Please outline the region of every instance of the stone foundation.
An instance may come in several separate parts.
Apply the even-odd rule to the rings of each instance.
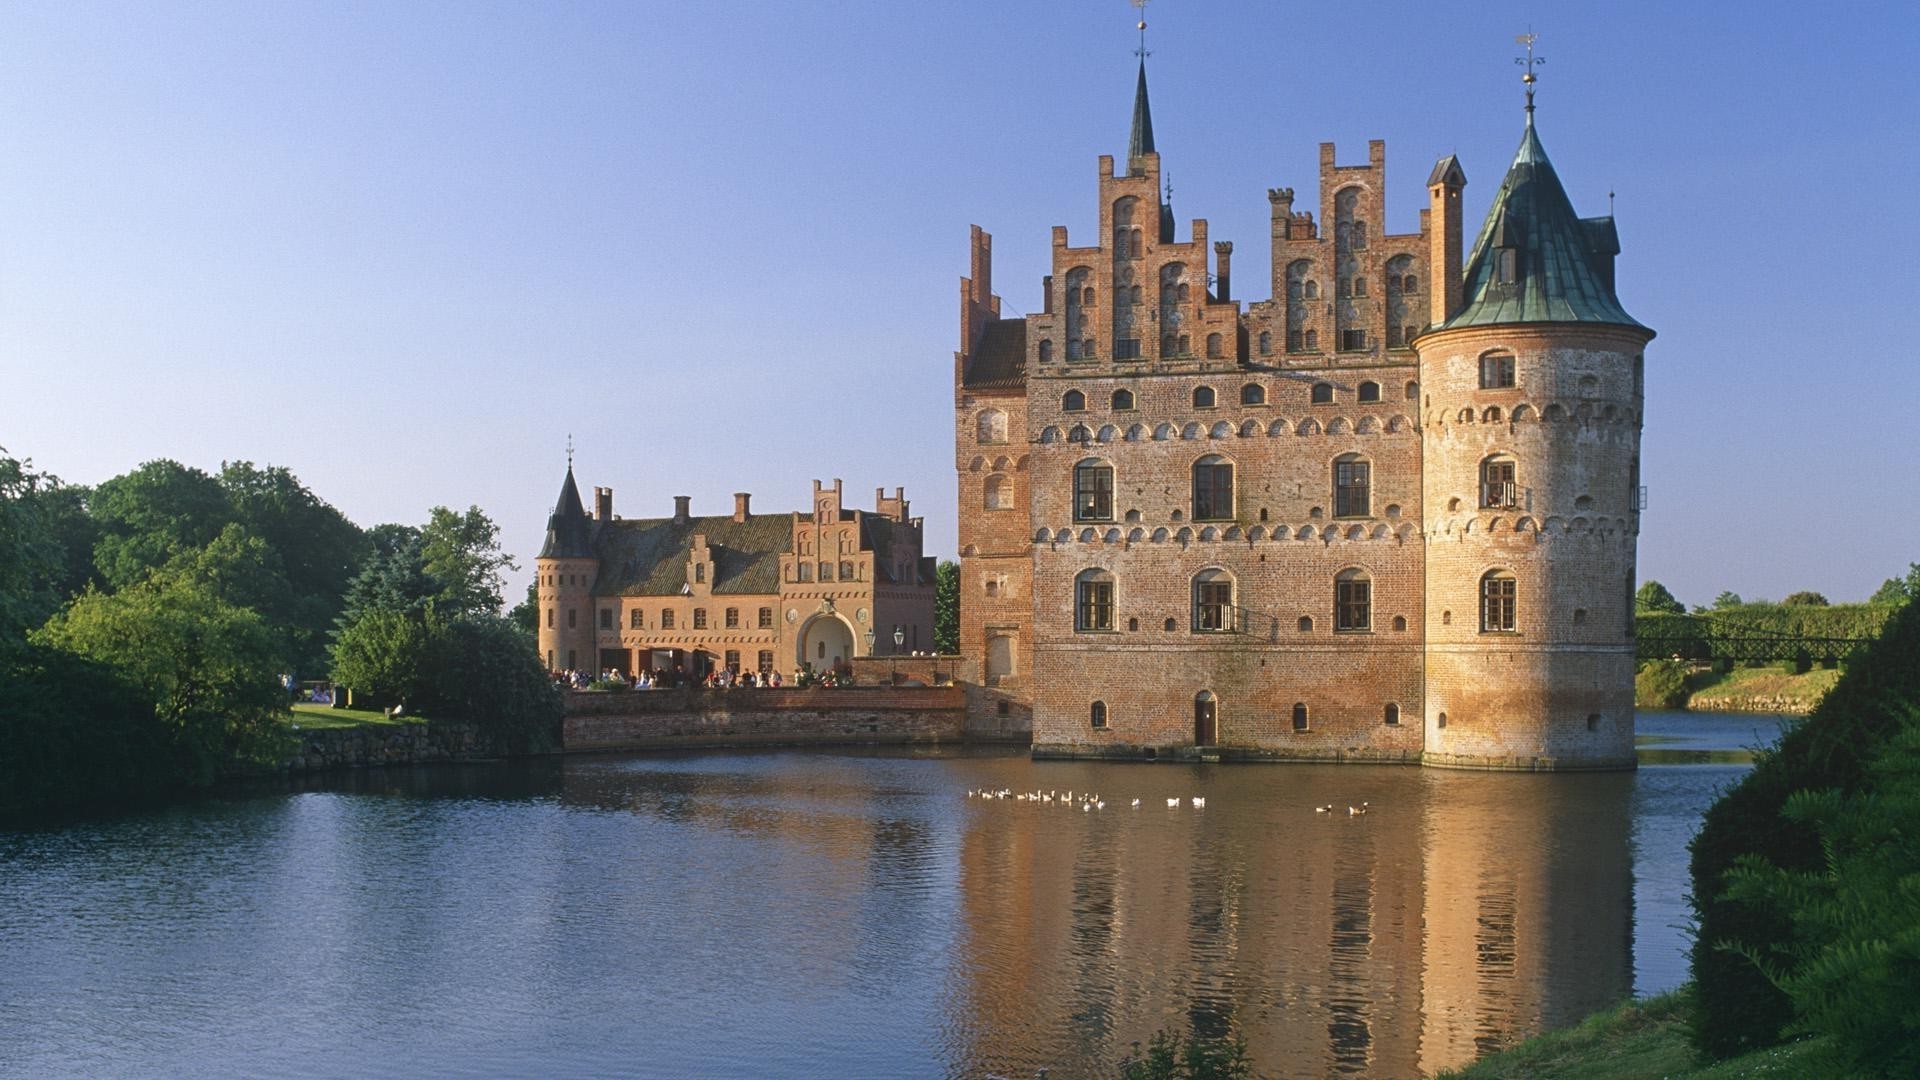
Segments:
[[[681,748],[960,743],[966,739],[965,694],[958,686],[885,688],[675,689],[619,693],[569,692],[563,729],[563,746],[567,752]]]

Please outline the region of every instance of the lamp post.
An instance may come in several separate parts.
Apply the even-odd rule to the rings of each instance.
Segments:
[[[894,648],[890,665],[890,685],[897,686],[897,658],[904,643],[905,635],[903,628],[897,623],[892,633]]]

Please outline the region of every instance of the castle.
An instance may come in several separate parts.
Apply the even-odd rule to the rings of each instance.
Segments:
[[[1633,614],[1644,347],[1654,334],[1627,314],[1614,292],[1615,223],[1576,215],[1535,130],[1531,63],[1524,135],[1477,237],[1463,260],[1462,165],[1450,155],[1433,166],[1417,234],[1385,233],[1385,144],[1370,142],[1365,165],[1341,165],[1323,143],[1317,198],[1271,189],[1271,298],[1242,305],[1232,297],[1231,242],[1210,243],[1204,219],[1181,238],[1163,192],[1142,58],[1125,169],[1099,158],[1099,235],[1077,246],[1056,226],[1039,314],[1003,319],[991,279],[991,237],[974,227],[954,371],[961,558],[961,649],[973,678],[1006,709],[1030,709],[1036,756],[1178,756],[1408,762],[1467,768],[1596,769],[1633,767]]]
[[[815,480],[809,511],[755,515],[749,493],[736,493],[731,515],[693,516],[689,496],[676,496],[672,517],[623,519],[614,515],[612,488],[596,488],[592,515],[583,505],[570,462],[536,563],[539,653],[549,670],[618,671],[631,676],[646,668],[696,680],[722,668],[734,673],[837,669],[856,656],[908,654],[933,648],[934,559],[923,555],[923,520],[911,517],[903,489],[876,492],[873,512],[846,507],[840,481],[827,488]]]

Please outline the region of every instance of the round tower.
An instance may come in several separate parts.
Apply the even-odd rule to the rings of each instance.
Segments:
[[[1471,253],[1458,291],[1436,315],[1436,328],[1416,339],[1421,376],[1426,568],[1425,764],[1502,770],[1633,768],[1633,600],[1639,509],[1639,461],[1644,347],[1654,334],[1625,313],[1614,292],[1613,259],[1619,250],[1612,218],[1578,219],[1537,137],[1530,106],[1525,136]],[[1436,174],[1434,199],[1458,201],[1458,169]]]
[[[552,671],[572,669],[597,672],[599,667],[595,634],[593,589],[599,565],[592,546],[593,524],[582,505],[570,462],[563,486],[548,524],[546,540],[536,560],[537,590],[540,605],[537,645],[542,662]]]

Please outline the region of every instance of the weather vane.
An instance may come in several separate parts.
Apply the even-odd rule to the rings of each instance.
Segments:
[[[1137,28],[1140,34],[1140,44],[1135,54],[1143,60],[1151,54],[1146,48],[1146,34],[1147,24],[1145,20],[1145,11],[1149,0],[1130,0],[1132,6],[1139,9],[1140,15],[1137,24]]]
[[[1537,77],[1534,73],[1534,66],[1545,63],[1545,58],[1534,55],[1534,46],[1537,40],[1537,35],[1530,31],[1515,37],[1515,43],[1526,46],[1527,54],[1524,58],[1515,58],[1515,63],[1524,66],[1526,70],[1523,79],[1526,89],[1526,109],[1530,118],[1534,108],[1533,101]]]
[[[568,467],[570,471],[573,463],[574,451],[574,442],[573,437],[570,432],[567,437],[566,450]]]

